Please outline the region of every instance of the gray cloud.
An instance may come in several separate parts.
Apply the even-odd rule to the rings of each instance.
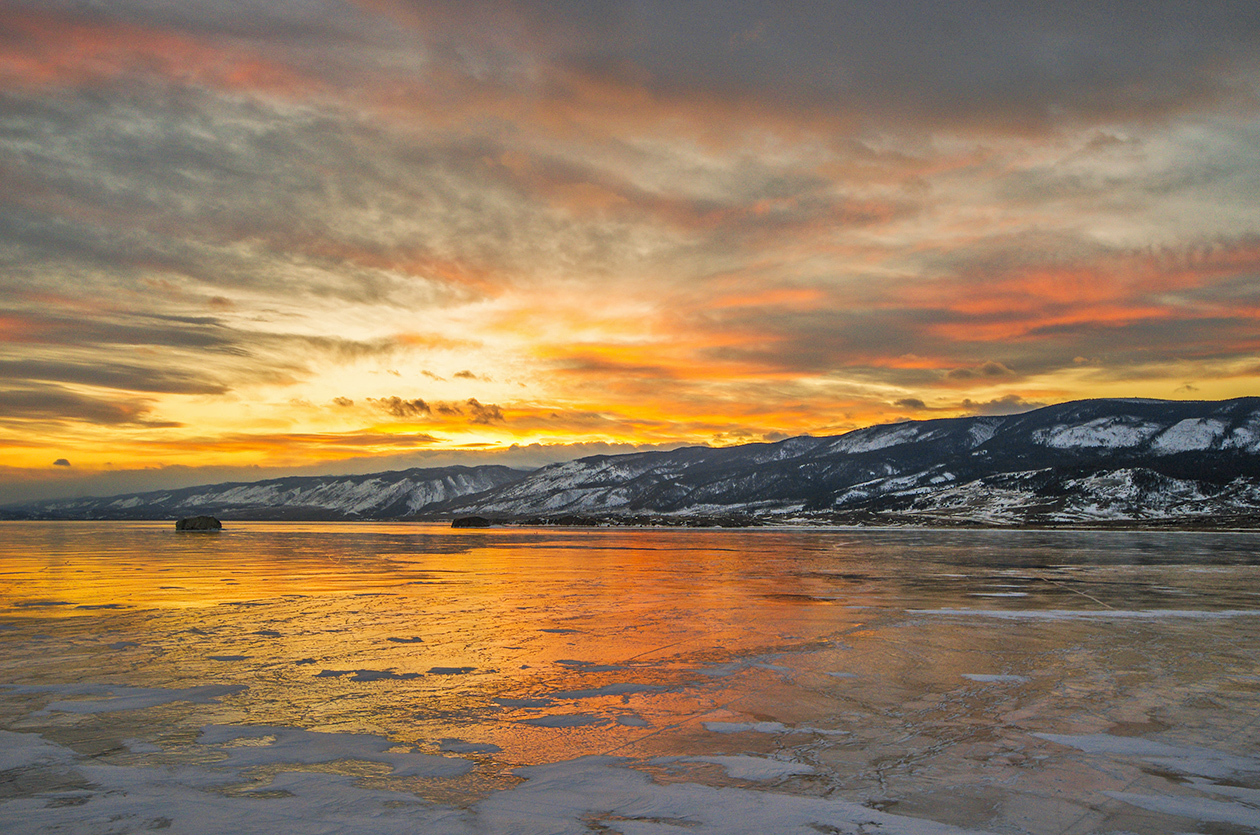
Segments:
[[[54,466],[63,467],[70,467],[71,465],[69,461],[64,458],[58,458],[53,463]]]
[[[0,392],[0,422],[11,424],[19,423],[36,424],[83,422],[106,426],[134,424],[155,428],[179,427],[178,423],[149,419],[152,402],[138,398],[113,398],[93,397],[55,386],[10,389]]]
[[[977,367],[968,367],[951,369],[945,376],[950,379],[959,380],[968,380],[986,378],[994,378],[1016,376],[1016,372],[1000,362],[988,361]]]
[[[229,390],[227,386],[205,373],[121,364],[102,365],[61,361],[27,360],[0,360],[0,380],[69,383],[141,392],[187,394],[221,394]]]
[[[493,404],[482,404],[475,399],[468,399],[467,404],[471,413],[470,421],[475,424],[482,424],[503,423],[505,419],[500,407]]]
[[[417,398],[408,400],[395,396],[383,398],[368,398],[368,402],[397,418],[411,418],[429,415],[432,411],[431,407],[422,399]]]
[[[938,122],[973,121],[1017,130],[1050,126],[1068,117],[1100,119],[1157,116],[1236,95],[1232,71],[1256,56],[1260,11],[1246,0],[1192,4],[1171,0],[1137,4],[1116,0],[1013,5],[1002,0],[969,0],[948,3],[914,0],[729,4],[719,0],[682,4],[659,0],[580,2],[554,3],[407,3],[423,20],[431,41],[453,43],[492,56],[515,40],[577,77],[598,79],[606,84],[645,87],[657,96],[686,96],[700,91],[730,99],[758,99],[791,107]]]
[[[959,406],[971,415],[997,415],[1018,414],[1046,406],[1046,403],[1029,401],[1018,395],[1011,394],[991,400],[980,402],[964,399]]]

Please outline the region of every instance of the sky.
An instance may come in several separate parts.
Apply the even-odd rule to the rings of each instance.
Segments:
[[[278,476],[488,463],[525,467],[601,452],[769,441],[903,420],[1014,412],[1091,396],[1216,399],[1260,394],[1260,4],[1201,0],[1001,2],[974,0],[424,2],[420,0],[0,0],[0,501],[119,492]]]

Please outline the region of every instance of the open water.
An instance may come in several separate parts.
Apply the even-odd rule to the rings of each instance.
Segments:
[[[1260,830],[1260,536],[1250,534],[873,530],[450,529],[427,525],[233,523],[217,534],[175,532],[171,523],[0,523],[0,832],[604,833],[682,835],[713,833],[1230,833]]]

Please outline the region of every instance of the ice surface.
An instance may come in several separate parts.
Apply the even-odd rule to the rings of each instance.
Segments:
[[[592,714],[582,714],[557,714],[521,720],[522,724],[548,728],[570,728],[606,724],[609,720],[605,717]]]
[[[1118,737],[1104,734],[1067,735],[1063,734],[1034,734],[1041,738],[1091,754],[1117,759],[1137,759],[1166,770],[1191,777],[1182,784],[1195,787],[1201,793],[1232,798],[1223,800],[1203,796],[1157,795],[1128,791],[1105,791],[1107,796],[1144,809],[1201,821],[1220,822],[1260,829],[1260,790],[1239,786],[1237,780],[1260,778],[1260,759],[1200,747],[1177,745],[1139,738]]]
[[[1061,745],[1072,747],[1087,753],[1136,758],[1161,765],[1184,774],[1223,779],[1242,774],[1260,774],[1260,758],[1237,755],[1209,748],[1171,744],[1138,737],[1128,737],[1105,734],[1082,734],[1078,735],[1038,733],[1033,735]]]
[[[438,749],[444,752],[465,754],[470,753],[495,753],[503,751],[501,747],[492,743],[475,743],[453,738],[438,739]]]
[[[661,687],[645,684],[625,682],[619,682],[588,690],[559,691],[547,694],[550,699],[587,699],[608,696],[619,696],[640,693],[648,693],[661,690]]]
[[[1026,683],[1031,680],[1029,677],[1020,675],[984,674],[971,674],[963,673],[962,677],[969,680],[984,683]]]
[[[956,608],[911,610],[913,614],[979,617],[1010,620],[1147,620],[1170,619],[1215,620],[1238,618],[1260,617],[1260,610],[1129,610],[1107,609],[1081,610],[992,610]]]
[[[1153,796],[1129,792],[1108,791],[1106,796],[1146,809],[1168,815],[1183,817],[1199,821],[1220,822],[1238,825],[1260,831],[1260,810],[1251,804],[1228,803],[1200,797]]]
[[[361,682],[370,682],[390,680],[409,680],[421,677],[419,672],[398,673],[390,669],[381,670],[371,669],[341,670],[331,669],[324,669],[314,677],[321,678],[335,677],[333,678],[348,677],[348,681]]]
[[[884,813],[857,803],[727,787],[720,788],[688,783],[655,784],[644,774],[625,767],[625,761],[609,757],[586,757],[567,762],[519,769],[515,772],[528,780],[517,790],[496,794],[477,806],[477,818],[487,831],[519,833],[523,835],[586,835],[591,829],[580,821],[606,822],[624,835],[663,835],[668,832],[697,833],[701,835],[814,835],[834,829],[853,833],[863,826],[888,835],[959,835],[967,830],[922,819]]]
[[[723,768],[730,777],[741,780],[762,781],[773,780],[795,775],[814,773],[814,767],[805,764],[761,757],[742,755],[722,756],[710,755],[701,756],[660,758],[652,762],[667,763],[673,762],[706,763],[718,765]]]
[[[45,740],[37,734],[21,733],[0,730],[0,773],[39,765],[62,764],[72,762],[76,759],[72,751]]]
[[[6,573],[0,575],[0,675],[13,686],[0,688],[0,832],[323,832],[445,835],[738,833],[985,832],[1042,835],[1206,833],[1252,827],[1260,799],[1260,654],[1255,629],[1260,608],[1260,536],[1057,532],[492,530],[475,536],[412,525],[234,525],[232,536],[194,542],[142,524],[5,527],[0,542]]]
[[[208,703],[248,689],[243,685],[203,685],[180,689],[122,687],[119,686],[87,684],[83,685],[46,685],[26,686],[0,685],[0,689],[4,689],[14,694],[36,694],[47,693],[78,696],[100,696],[105,698],[60,700],[49,703],[38,715],[54,712],[88,714],[141,709],[175,702]]]
[[[390,766],[396,776],[450,777],[466,774],[474,764],[466,760],[408,752],[394,752],[395,743],[383,737],[366,734],[316,732],[281,726],[208,726],[202,729],[197,741],[201,745],[218,747],[228,756],[223,764],[236,768],[276,764],[317,764],[348,760],[383,763]],[[230,746],[226,744],[243,740],[256,741],[262,744]]]
[[[762,721],[748,723],[709,721],[703,723],[704,727],[711,732],[725,734],[749,732],[765,734],[800,734],[845,735],[848,731],[833,729],[822,729],[809,726],[790,727],[779,722]]]

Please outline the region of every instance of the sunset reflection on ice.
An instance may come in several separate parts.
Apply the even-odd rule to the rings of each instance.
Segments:
[[[339,793],[405,821],[422,798],[426,831],[456,831],[527,795],[582,832],[586,820],[622,833],[660,831],[678,814],[712,831],[740,831],[700,788],[780,809],[808,832],[874,813],[888,832],[935,822],[973,830],[1174,832],[1211,819],[1246,826],[1251,791],[1260,673],[1255,639],[1258,537],[1222,535],[776,530],[745,531],[508,529],[461,531],[417,525],[234,524],[220,534],[183,534],[149,523],[5,524],[0,676],[5,735],[0,751],[24,776],[0,804],[0,816],[33,827],[81,823],[106,805],[72,800],[126,776],[138,801],[158,768],[190,792],[212,793],[226,821],[243,795],[313,821],[330,813],[298,801]],[[580,813],[540,787],[560,775],[611,799]],[[86,774],[82,756],[115,769],[103,777]],[[669,815],[630,814],[636,804],[672,809]],[[153,814],[179,825],[178,809]]]

